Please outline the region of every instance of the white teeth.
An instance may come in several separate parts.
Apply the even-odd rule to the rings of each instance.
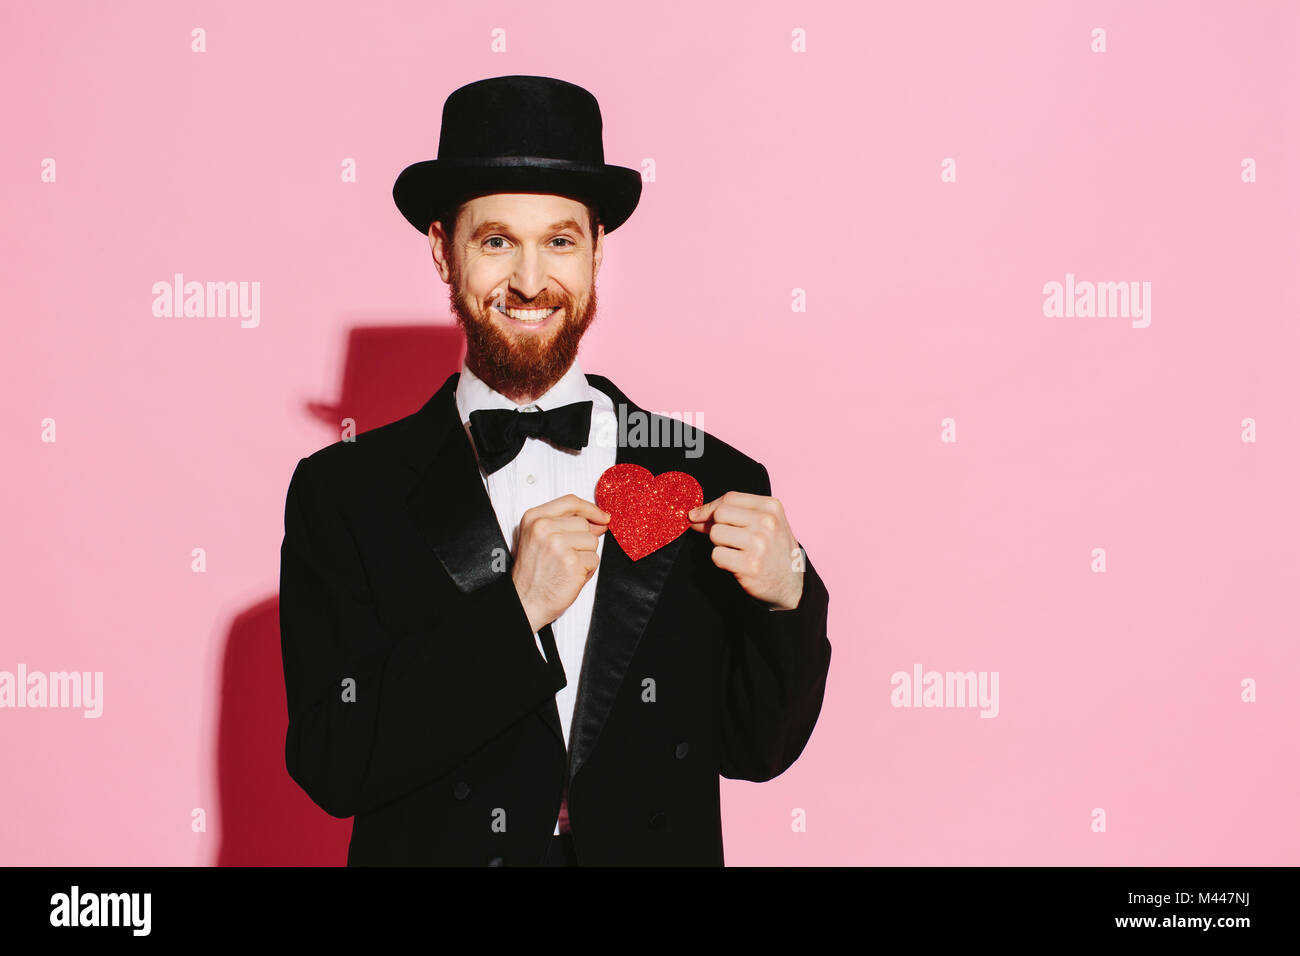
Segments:
[[[549,317],[557,309],[536,309],[528,310],[514,309],[504,310],[498,309],[498,311],[503,311],[512,318],[520,321],[529,322],[539,322]]]

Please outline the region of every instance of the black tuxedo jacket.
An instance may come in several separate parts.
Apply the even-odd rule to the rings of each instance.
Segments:
[[[670,544],[634,563],[606,531],[582,674],[565,675],[549,624],[539,632],[548,658],[543,660],[509,572],[511,559],[455,403],[456,372],[418,412],[300,460],[288,488],[281,559],[280,626],[289,722],[286,743],[287,771],[318,806],[337,818],[354,817],[348,865],[536,865],[545,857],[566,784],[573,838],[580,865],[723,864],[718,776],[763,782],[787,770],[805,747],[820,712],[831,652],[826,633],[828,593],[805,552],[804,592],[796,610],[770,611],[742,590],[733,574],[712,564],[709,536],[689,529]],[[706,503],[730,490],[771,494],[765,467],[705,432],[694,459],[681,447],[617,447],[617,462],[637,462],[655,474],[680,469],[699,479]],[[553,695],[573,678],[580,682],[567,754]],[[586,379],[630,412],[641,410],[601,375]]]

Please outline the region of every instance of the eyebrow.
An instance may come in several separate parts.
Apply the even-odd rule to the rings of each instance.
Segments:
[[[471,242],[478,241],[486,236],[497,232],[510,233],[511,229],[508,225],[502,222],[493,220],[485,222],[476,229],[469,238]],[[571,217],[551,224],[545,231],[552,232],[564,230],[571,230],[583,235],[583,229],[579,222]]]

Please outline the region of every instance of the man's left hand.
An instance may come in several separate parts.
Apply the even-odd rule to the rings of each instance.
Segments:
[[[688,515],[693,531],[707,532],[714,545],[712,559],[715,565],[734,574],[742,589],[752,597],[774,609],[791,610],[797,607],[803,591],[804,565],[802,552],[792,532],[781,504],[776,498],[735,491],[731,491],[690,511]]]

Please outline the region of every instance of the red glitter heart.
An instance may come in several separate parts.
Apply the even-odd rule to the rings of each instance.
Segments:
[[[703,489],[694,477],[682,471],[667,471],[656,477],[647,468],[631,463],[621,463],[606,469],[598,481],[595,494],[597,506],[611,515],[609,530],[629,557],[635,561],[670,543],[690,527],[688,511],[703,504]]]

